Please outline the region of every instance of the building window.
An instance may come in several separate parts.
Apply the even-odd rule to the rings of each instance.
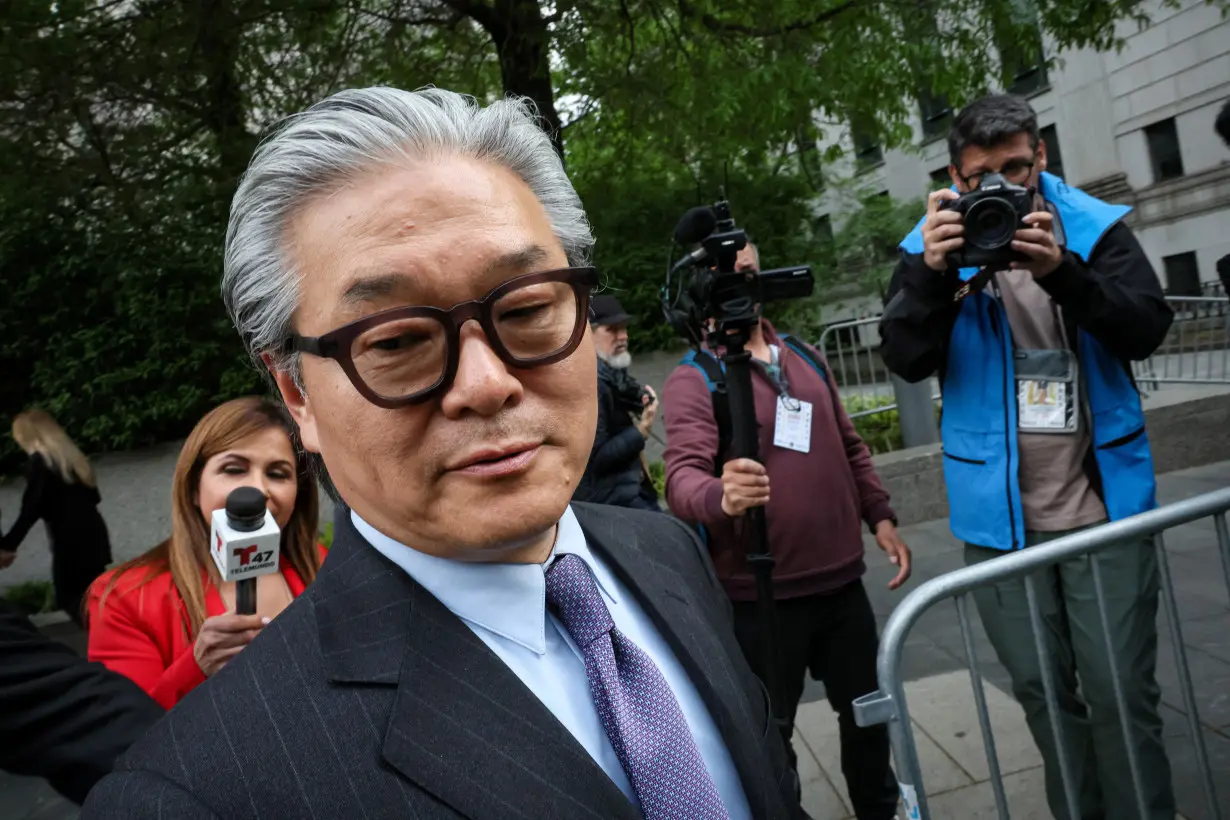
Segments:
[[[1063,161],[1056,126],[1048,125],[1040,130],[1040,137],[1046,146],[1047,156],[1047,170],[1052,174],[1066,180],[1063,168]]]
[[[1006,92],[1027,96],[1047,88],[1049,82],[1045,66],[1045,56],[1036,7],[1031,0],[1014,0],[1009,11],[1012,20],[1004,20],[995,25],[995,42],[1001,58]],[[1021,36],[1022,25],[1028,31],[1027,35]]]
[[[933,190],[943,187],[948,188],[953,184],[947,165],[930,172],[929,177],[933,185]]]
[[[827,213],[816,218],[814,222],[814,233],[817,238],[824,242],[829,243],[833,242],[834,236],[831,218]]]
[[[851,124],[851,136],[854,148],[856,169],[860,172],[882,164],[883,160],[882,148],[872,135],[871,130],[855,124]]]
[[[1182,253],[1164,257],[1163,261],[1167,283],[1167,294],[1174,296],[1202,296],[1202,291],[1196,253],[1190,251]]]
[[[952,111],[946,95],[933,96],[928,88],[924,88],[919,93],[920,112],[922,124],[923,142],[929,142],[946,136],[952,122]]]
[[[1145,127],[1144,131],[1153,170],[1154,183],[1182,177],[1184,172],[1179,140],[1174,119],[1168,118]]]

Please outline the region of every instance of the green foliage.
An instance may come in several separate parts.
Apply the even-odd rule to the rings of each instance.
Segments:
[[[326,550],[331,549],[334,536],[334,526],[333,522],[326,522],[322,529],[319,537],[320,543],[324,546]]]
[[[27,581],[4,589],[3,594],[4,599],[18,608],[23,612],[30,615],[55,611],[55,600],[54,589],[50,581]]]
[[[851,184],[845,187],[839,200],[850,204],[844,212],[844,221],[835,232],[831,241],[814,237],[812,264],[816,279],[816,290],[811,298],[772,306],[765,312],[775,324],[807,339],[817,339],[822,331],[821,308],[836,292],[845,295],[884,295],[898,257],[897,245],[910,231],[925,212],[925,200],[900,201],[877,195],[867,196]]]
[[[660,460],[649,463],[649,474],[654,488],[659,499],[665,499],[665,462]]]
[[[898,410],[892,409],[852,418],[855,429],[873,455],[899,450],[904,447]],[[852,414],[895,403],[892,396],[866,396],[856,395],[842,396],[842,403],[848,413]]]
[[[821,137],[836,138],[857,120],[887,147],[909,144],[919,86],[958,105],[996,84],[996,43],[1034,43],[1041,27],[1054,47],[1118,45],[1117,20],[1146,18],[1136,0],[1032,0],[1033,15],[1019,0],[680,0],[676,3],[598,0],[477,2],[446,0],[241,0],[204,4],[143,0],[8,0],[0,46],[0,288],[0,432],[22,408],[39,404],[54,413],[88,452],[125,448],[182,435],[205,410],[222,400],[260,388],[217,298],[222,238],[234,185],[266,127],[343,87],[383,84],[412,88],[433,84],[491,100],[506,92],[531,98],[556,135],[599,238],[595,259],[609,285],[641,319],[633,344],[646,349],[670,342],[656,302],[671,228],[686,207],[716,199],[724,185],[738,220],[759,243],[765,267],[811,262],[823,287],[811,304],[774,307],[773,318],[804,334],[830,289],[842,285],[873,290],[883,281],[886,237],[899,238],[894,207],[874,202],[853,216],[829,248],[812,230],[807,207],[824,186],[836,184],[829,168],[842,149],[817,150]],[[11,441],[1,436],[0,474],[19,464]]]

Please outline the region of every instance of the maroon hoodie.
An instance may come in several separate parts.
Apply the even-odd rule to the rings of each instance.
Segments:
[[[828,592],[858,579],[865,572],[861,522],[872,528],[881,521],[894,518],[887,494],[875,473],[869,452],[837,398],[833,376],[826,363],[827,385],[809,363],[783,344],[768,321],[762,321],[766,343],[778,345],[791,396],[812,403],[811,449],[806,454],[773,445],[778,392],[759,367],[751,368],[761,457],[770,478],[770,500],[766,510],[770,549],[775,558],[774,587],[776,599]],[[733,601],[755,601],[755,581],[745,560],[744,517],[730,518],[721,510],[722,486],[713,469],[718,460],[718,429],[705,376],[692,365],[681,365],[666,379],[661,402],[668,443],[664,452],[666,500],[672,512],[683,520],[704,525],[719,578]]]

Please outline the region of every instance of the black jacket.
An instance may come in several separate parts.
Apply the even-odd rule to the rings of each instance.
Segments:
[[[54,562],[69,562],[80,573],[101,571],[112,559],[107,529],[97,507],[101,500],[98,489],[76,482],[65,482],[58,472],[38,453],[30,456],[26,469],[26,486],[19,515],[12,528],[0,540],[0,550],[14,552],[39,518],[45,522]]]
[[[637,499],[651,499],[651,503],[656,503],[656,494],[650,484],[646,490],[647,479],[641,460],[646,441],[630,415],[617,398],[623,385],[628,384],[626,371],[613,368],[603,360],[598,361],[598,417],[594,446],[584,475],[574,495],[574,500],[620,506],[646,506],[637,503]]]
[[[114,761],[165,713],[161,707],[129,679],[76,655],[70,648],[41,634],[25,616],[6,602],[0,600],[0,768],[13,774],[47,778],[53,787],[71,801],[82,803],[92,786],[112,769]]]
[[[335,514],[336,541],[315,582],[223,669],[180,701],[89,795],[81,818],[227,820],[298,818],[417,818],[421,820],[633,820],[641,815],[595,761],[537,697],[464,622],[361,537],[342,504]],[[622,579],[677,656],[713,716],[739,774],[753,817],[764,820],[801,817],[781,735],[773,726],[764,691],[745,661],[733,632],[731,606],[716,577],[706,550],[681,522],[664,514],[577,503],[573,508],[590,547]]]
[[[1165,339],[1174,318],[1156,273],[1132,231],[1120,221],[1109,229],[1093,250],[1088,264],[1067,250],[1058,269],[1037,281],[1062,310],[1069,338],[1075,338],[1078,327],[1093,335],[1112,354],[1125,363],[1150,357]],[[918,382],[936,373],[943,382],[950,335],[961,305],[952,299],[960,283],[955,268],[939,274],[927,267],[921,254],[902,253],[890,283],[885,311],[880,324],[882,358],[889,370],[910,382]]]

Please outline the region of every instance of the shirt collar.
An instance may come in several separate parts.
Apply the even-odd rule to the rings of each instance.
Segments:
[[[572,554],[584,559],[609,607],[618,604],[612,579],[591,553],[579,523],[570,505],[559,521],[555,543],[548,559],[542,564],[472,563],[431,556],[395,541],[377,530],[351,511],[352,523],[372,547],[396,564],[461,619],[542,655],[546,650],[546,591],[545,572],[558,555]]]

